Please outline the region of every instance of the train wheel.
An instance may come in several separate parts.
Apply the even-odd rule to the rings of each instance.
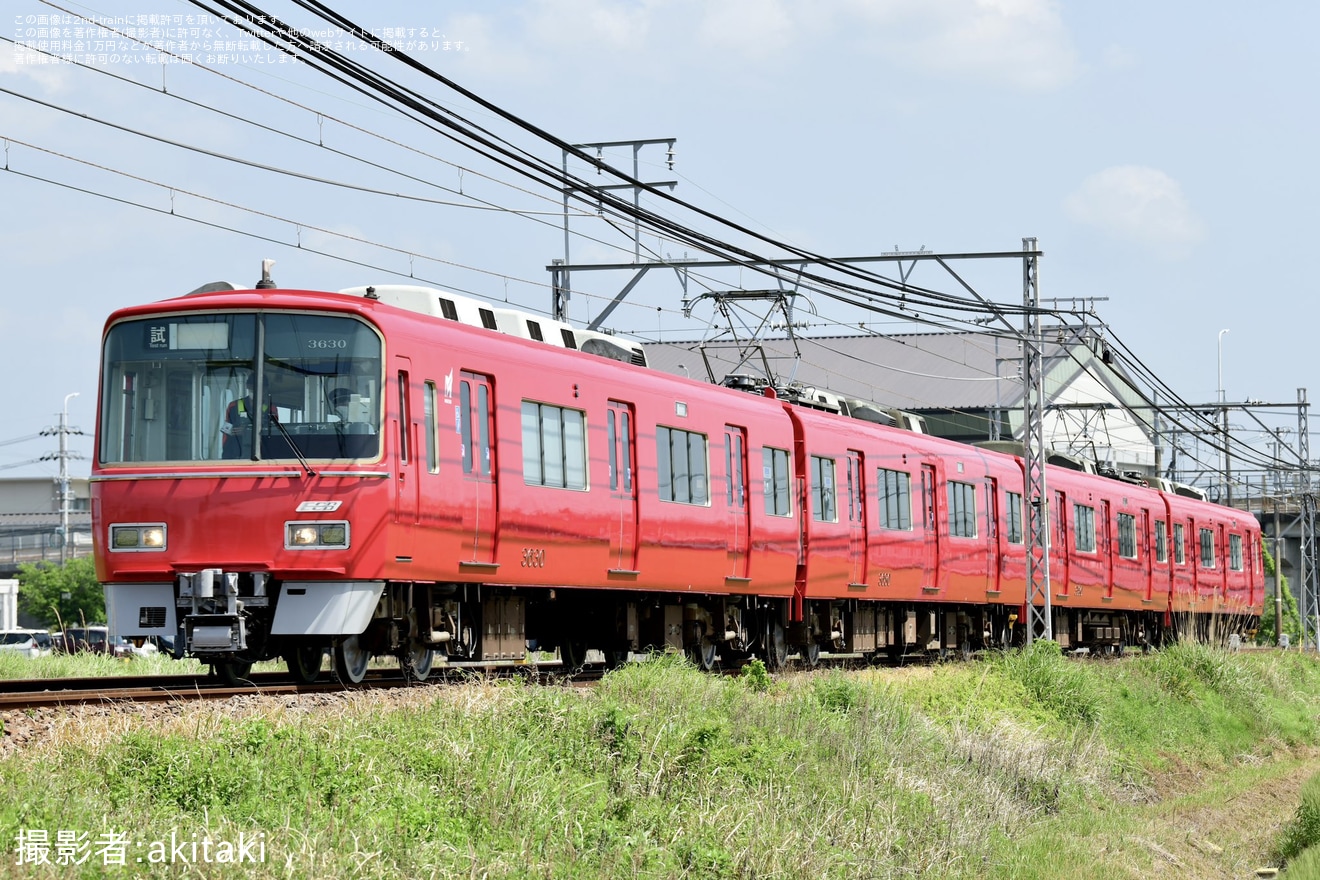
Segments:
[[[814,667],[818,665],[820,661],[820,646],[818,642],[813,641],[801,647],[800,652],[801,662],[808,667]]]
[[[212,665],[212,669],[221,683],[230,687],[236,687],[249,684],[247,680],[251,671],[252,663],[234,662],[219,662]]]
[[[587,649],[587,642],[583,639],[566,639],[560,643],[559,649],[562,666],[567,670],[574,671],[580,670],[585,664]]]
[[[359,684],[365,677],[370,658],[369,652],[361,647],[359,636],[353,635],[339,640],[335,645],[333,651],[335,672],[342,683]]]
[[[688,646],[686,652],[689,659],[702,670],[707,671],[713,670],[716,664],[717,648],[716,643],[704,634],[696,644]]]
[[[629,656],[629,648],[623,647],[621,648],[610,648],[603,651],[605,662],[605,669],[610,670],[618,669],[623,666],[628,662]]]
[[[767,668],[774,670],[782,668],[785,664],[787,659],[787,646],[783,624],[777,619],[768,619],[765,625],[765,634],[763,638],[765,650],[765,661]]]
[[[401,666],[405,669],[405,674],[410,676],[417,681],[424,681],[431,672],[434,662],[434,650],[417,642],[411,642],[406,657],[401,658]]]
[[[310,645],[302,645],[294,648],[285,653],[284,658],[290,675],[300,684],[310,684],[316,681],[321,670],[323,655],[323,650],[320,646]]]

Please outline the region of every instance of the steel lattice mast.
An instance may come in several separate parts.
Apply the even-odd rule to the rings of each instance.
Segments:
[[[1317,568],[1320,563],[1316,542],[1317,510],[1309,458],[1309,425],[1306,388],[1298,388],[1298,453],[1299,457],[1298,488],[1300,500],[1300,529],[1301,533],[1299,585],[1298,590],[1302,648],[1315,647],[1320,623],[1320,589],[1317,584],[1320,574]]]
[[[1027,605],[1026,638],[1029,644],[1037,638],[1053,640],[1049,562],[1050,519],[1045,465],[1047,458],[1044,437],[1044,420],[1043,343],[1039,305],[1039,255],[1036,238],[1023,238],[1023,302],[1024,306],[1022,375],[1023,379],[1023,438],[1025,477],[1024,509],[1027,571]]]

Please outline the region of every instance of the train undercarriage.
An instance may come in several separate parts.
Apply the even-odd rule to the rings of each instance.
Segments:
[[[845,656],[888,665],[929,658],[968,657],[980,651],[1023,645],[1027,637],[1020,606],[869,602],[857,599],[806,601],[799,621],[791,619],[789,599],[745,596],[681,595],[560,588],[518,588],[462,584],[417,584],[379,581],[310,582],[276,581],[261,573],[209,570],[177,577],[169,609],[158,585],[112,585],[107,591],[117,632],[131,636],[176,631],[175,656],[195,656],[228,682],[243,680],[254,662],[283,658],[291,674],[302,683],[317,679],[327,650],[341,682],[361,683],[372,657],[394,656],[407,676],[424,680],[437,664],[528,665],[558,657],[564,668],[579,669],[591,658],[613,668],[633,654],[654,651],[682,652],[700,669],[733,668],[755,657],[773,671],[793,662],[810,668],[823,658]],[[1177,636],[1162,613],[1053,608],[1053,638],[1066,650],[1105,655],[1155,647]]]

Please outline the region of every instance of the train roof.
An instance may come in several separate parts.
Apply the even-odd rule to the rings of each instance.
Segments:
[[[573,349],[638,366],[647,366],[646,355],[641,345],[606,333],[578,328],[567,323],[510,308],[497,308],[480,300],[436,288],[412,285],[371,285],[341,289],[338,293],[370,299],[400,308],[563,348]]]
[[[453,321],[555,346],[575,350],[638,366],[648,366],[646,353],[640,344],[604,332],[578,328],[567,323],[511,308],[500,308],[481,300],[438,288],[415,285],[381,284],[339,289],[338,294],[363,298],[417,313]],[[187,296],[249,290],[284,290],[268,282],[268,267],[258,288],[245,288],[226,281],[208,283],[189,292]]]

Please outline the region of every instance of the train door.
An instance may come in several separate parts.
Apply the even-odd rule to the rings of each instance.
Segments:
[[[1185,522],[1186,555],[1190,572],[1191,586],[1191,598],[1194,609],[1199,601],[1203,585],[1202,568],[1202,555],[1198,532],[1195,519],[1189,516]]]
[[[463,530],[460,548],[460,561],[494,564],[498,519],[498,502],[494,453],[494,418],[493,384],[489,376],[464,371],[460,374],[458,412],[462,470],[461,499]]]
[[[1069,539],[1069,526],[1070,512],[1067,506],[1067,495],[1057,490],[1054,494],[1054,506],[1050,513],[1054,526],[1054,535],[1049,556],[1050,589],[1054,590],[1054,595],[1068,595],[1071,591],[1070,574],[1072,556],[1075,549]]]
[[[749,554],[750,510],[749,506],[746,428],[726,424],[724,431],[725,437],[725,461],[727,478],[726,499],[728,510],[727,546],[729,569],[728,577],[736,579],[747,579],[749,570]]]
[[[864,585],[868,583],[867,561],[868,563],[866,511],[863,474],[862,453],[850,449],[846,456],[846,498],[849,532],[850,584]]]
[[[1228,584],[1230,555],[1228,549],[1228,540],[1226,526],[1222,523],[1217,523],[1216,528],[1217,540],[1215,562],[1217,579],[1217,595],[1222,602],[1228,598]]]
[[[611,526],[609,565],[613,571],[633,573],[637,572],[637,553],[638,505],[635,476],[635,459],[634,411],[631,404],[611,400],[606,415],[609,464],[609,484],[615,519]]]
[[[999,592],[1001,568],[999,562],[1002,549],[1000,543],[1000,517],[998,483],[996,479],[988,477],[984,482],[986,547],[985,561],[987,574],[987,591]]]
[[[1114,590],[1115,576],[1115,562],[1116,544],[1113,539],[1114,519],[1110,501],[1106,500],[1101,502],[1102,525],[1099,531],[1097,552],[1101,554],[1103,562],[1102,570],[1104,579],[1102,587],[1104,596],[1112,599]]]
[[[923,534],[923,570],[926,574],[926,578],[922,586],[928,588],[938,588],[942,586],[939,553],[939,540],[937,530],[938,521],[936,513],[936,471],[934,466],[923,464],[921,470],[921,495]]]
[[[1149,510],[1141,509],[1139,519],[1139,537],[1138,551],[1140,559],[1142,586],[1142,599],[1149,600],[1153,598],[1154,573],[1154,564],[1151,543],[1151,519]]]
[[[412,562],[414,528],[417,522],[419,483],[414,445],[415,437],[412,422],[411,384],[410,379],[411,363],[408,357],[396,356],[394,360],[396,369],[397,387],[395,428],[397,473],[395,483],[394,521],[397,526],[394,547],[397,562]]]

